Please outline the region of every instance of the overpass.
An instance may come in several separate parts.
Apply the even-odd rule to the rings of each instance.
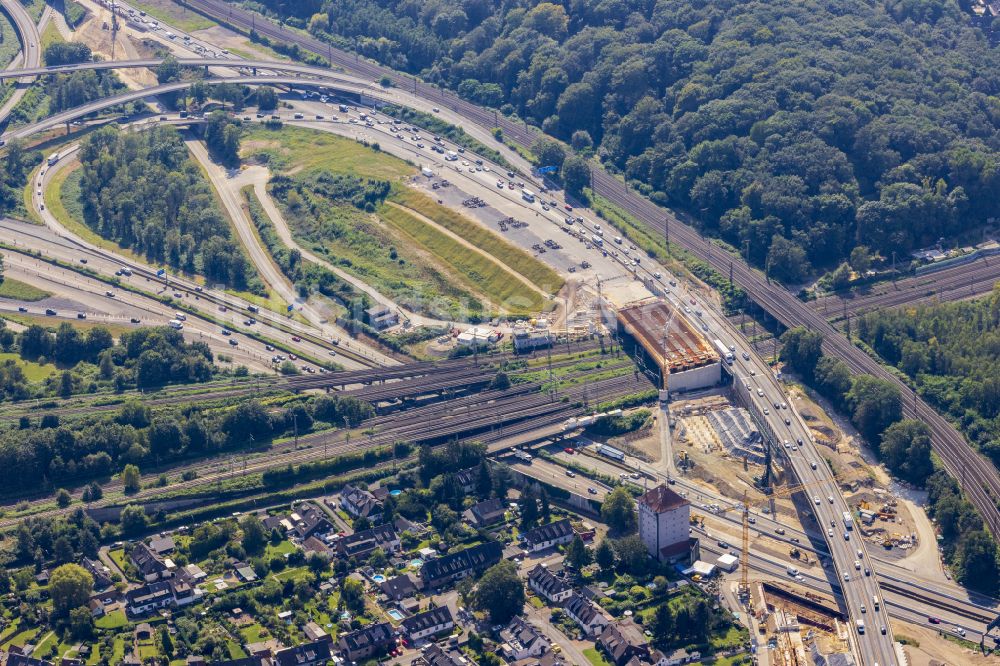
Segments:
[[[135,91],[131,91],[89,103],[54,115],[35,123],[17,128],[0,136],[3,141],[23,139],[68,123],[85,116],[119,105],[166,93],[174,92],[189,88],[192,81],[170,83]],[[366,87],[352,84],[301,78],[294,76],[265,76],[261,75],[216,79],[207,79],[202,82],[209,85],[225,84],[266,85],[308,85],[322,87],[353,94],[372,94]]]
[[[0,8],[9,18],[16,32],[20,43],[23,63],[26,68],[37,68],[41,60],[41,42],[37,26],[32,18],[25,9],[20,0],[0,0]],[[13,78],[19,78],[18,87],[0,108],[0,123],[4,122],[9,114],[27,92],[27,87],[33,80],[32,76],[24,76],[18,75]],[[8,69],[4,73],[16,70]],[[3,75],[3,79],[12,78]]]

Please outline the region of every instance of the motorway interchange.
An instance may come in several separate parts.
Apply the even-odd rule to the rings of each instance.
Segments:
[[[852,634],[851,645],[863,664],[898,664],[891,636],[876,629],[889,626],[888,610],[875,576],[860,575],[854,564],[858,560],[864,568],[877,567],[859,539],[852,539],[841,518],[848,508],[826,466],[810,464],[820,458],[806,428],[794,411],[777,409],[769,422],[777,438],[797,442],[804,454],[787,457],[799,482],[815,490],[816,510],[826,531],[820,534],[832,559],[834,582],[840,585],[845,610],[855,628],[862,621],[869,630]],[[330,352],[339,353],[335,361],[350,369],[396,364],[395,360],[348,340],[346,333],[320,321],[305,322],[260,310],[257,322],[248,324],[248,303],[189,281],[171,277],[171,287],[192,317],[191,327],[221,343],[244,350],[254,343],[250,334],[265,329],[267,338],[306,357],[328,360]],[[639,264],[635,256],[607,254],[595,245],[586,250],[594,269],[626,276],[633,274],[662,294],[678,310],[687,309],[693,298],[702,314],[692,322],[707,335],[739,349],[733,368],[738,391],[745,386],[765,408],[787,402],[784,390],[764,360],[755,354],[710,300],[685,289],[660,266],[645,258]],[[87,267],[107,277],[127,266],[134,274],[124,283],[136,285],[134,293],[115,292],[118,302],[143,303],[152,317],[165,317],[170,314],[162,308],[153,310],[148,298],[159,278],[153,269],[73,237],[44,210],[44,192],[55,170],[43,171],[32,202],[56,239],[6,221],[3,227],[20,246],[42,251],[66,265],[79,265],[82,256],[88,259]],[[415,93],[385,92],[372,86],[369,79],[333,74],[328,70],[265,62],[239,63],[241,67],[271,68],[291,73],[285,76],[235,76],[224,80],[252,84],[266,82],[310,89],[323,87],[398,103],[419,98],[414,107],[435,110],[446,105],[427,94],[424,84],[412,86]],[[358,124],[356,114],[348,113],[336,128],[324,118],[325,126],[355,136],[368,132],[393,153],[425,156],[414,147],[417,139],[394,137],[389,124]],[[134,92],[68,112],[4,135],[4,140],[27,137],[129,99],[140,99],[171,88],[163,86],[151,90]],[[426,161],[439,174],[446,173],[470,193],[490,190],[503,168],[492,163],[490,171],[458,171],[426,151]],[[529,211],[558,229],[564,229],[567,201],[563,199],[542,210],[541,203],[525,204],[516,190],[493,188],[491,198],[504,197],[509,208]],[[475,129],[477,115],[462,116],[467,109],[451,97],[442,117],[460,122],[473,134],[483,136],[482,128]],[[318,101],[294,101],[303,117],[285,117],[284,121],[317,127]],[[718,266],[733,260],[694,241],[690,249]],[[232,68],[232,58],[182,60],[182,64]],[[31,69],[39,61],[36,36],[21,37],[29,43],[25,65]],[[586,237],[596,235],[589,211],[575,225]],[[737,277],[747,288],[759,283],[760,277],[741,266]],[[786,308],[776,316],[786,323],[799,310]],[[529,175],[518,176],[539,192],[541,183]],[[105,63],[101,66],[151,66],[155,61],[143,63]],[[223,336],[217,324],[221,321],[239,337]],[[521,174],[529,173],[527,164],[511,155]],[[688,242],[677,223],[673,242]],[[650,222],[645,201],[639,215]],[[19,77],[41,72],[33,70],[13,75]],[[240,341],[235,345],[221,341],[221,337]],[[766,293],[773,296],[776,288],[768,284]],[[360,68],[370,78],[369,63]],[[76,288],[85,290],[94,286],[80,283]],[[169,115],[167,121],[182,121]],[[159,113],[150,122],[159,122]]]

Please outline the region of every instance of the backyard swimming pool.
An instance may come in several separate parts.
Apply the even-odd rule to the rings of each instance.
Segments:
[[[401,621],[405,618],[402,612],[396,609],[392,609],[386,612],[388,616],[397,621]]]

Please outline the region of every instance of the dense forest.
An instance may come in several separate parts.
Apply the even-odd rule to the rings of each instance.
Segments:
[[[7,214],[16,209],[19,205],[23,205],[23,190],[31,170],[41,159],[41,155],[38,151],[27,149],[20,141],[15,141],[8,144],[0,155],[0,214]]]
[[[40,384],[29,383],[21,365],[15,359],[7,358],[0,365],[0,399],[16,400],[53,395],[67,396],[76,393],[91,393],[101,387],[119,390],[132,387],[147,389],[170,383],[190,383],[207,381],[214,376],[213,356],[208,346],[201,342],[185,343],[180,332],[169,328],[143,328],[124,333],[116,344],[110,332],[102,326],[97,326],[84,333],[65,321],[54,332],[34,323],[17,334],[0,319],[0,351],[16,353],[23,360],[41,364],[56,363],[63,369]]]
[[[166,127],[157,127],[141,132],[123,132],[110,127],[96,131],[81,143],[80,158],[83,166],[80,187],[85,222],[99,234],[144,255],[153,262],[161,262],[190,273],[200,272],[210,281],[224,284],[232,288],[259,291],[263,288],[237,243],[232,240],[228,223],[219,210],[208,182],[190,158],[187,149],[176,130]]]
[[[439,0],[418,3],[407,0],[259,0],[249,3],[339,45],[457,90],[461,95],[531,121],[584,153],[593,148],[599,158],[637,182],[654,200],[690,211],[707,232],[718,234],[782,280],[798,281],[815,267],[831,267],[859,243],[887,256],[958,234],[993,216],[1000,187],[997,150],[1000,145],[1000,55],[969,22],[956,0],[815,0],[721,1],[663,0],[505,0]]]
[[[1000,286],[990,296],[978,300],[881,311],[868,314],[858,321],[858,336],[872,346],[880,356],[915,380],[922,397],[960,422],[963,432],[1000,467]]]

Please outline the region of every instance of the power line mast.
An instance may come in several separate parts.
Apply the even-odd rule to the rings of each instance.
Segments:
[[[115,54],[117,38],[117,34],[119,29],[118,16],[118,9],[116,5],[115,0],[111,0],[110,4],[111,16],[111,37],[112,41],[111,46],[111,60],[115,60]]]

